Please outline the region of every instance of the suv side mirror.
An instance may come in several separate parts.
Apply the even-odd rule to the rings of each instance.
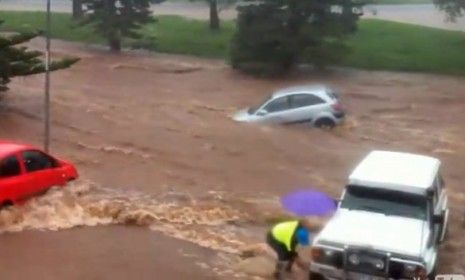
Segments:
[[[260,116],[264,116],[268,114],[268,111],[265,109],[259,109],[261,110],[257,111],[256,115]]]
[[[435,190],[433,188],[429,188],[427,191],[427,197],[429,198],[433,198],[435,195]]]
[[[433,215],[433,223],[436,224],[442,224],[444,221],[444,216],[442,215]]]

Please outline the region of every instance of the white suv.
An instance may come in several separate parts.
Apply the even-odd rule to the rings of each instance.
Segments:
[[[310,279],[349,279],[364,280],[393,279],[419,279],[434,278],[437,263],[439,243],[444,239],[447,227],[448,216],[447,197],[440,171],[440,160],[430,157],[405,153],[381,151],[373,151],[357,166],[349,178],[348,184],[343,192],[339,206],[335,214],[314,240],[312,250],[312,259]]]
[[[314,86],[303,86],[287,88],[278,91],[274,93],[258,106],[241,110],[234,115],[234,120],[244,122],[280,123],[281,124],[306,123],[319,127],[326,128],[331,128],[343,121],[345,114],[342,106],[333,90],[325,86],[312,85]]]

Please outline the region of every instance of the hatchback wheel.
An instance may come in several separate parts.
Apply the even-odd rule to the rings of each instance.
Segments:
[[[334,128],[336,124],[335,123],[334,121],[328,118],[321,118],[323,119],[319,119],[315,122],[315,126],[319,128],[326,129],[330,129]]]
[[[13,205],[13,203],[11,201],[7,200],[8,201],[3,201],[0,205],[0,210],[5,209]]]

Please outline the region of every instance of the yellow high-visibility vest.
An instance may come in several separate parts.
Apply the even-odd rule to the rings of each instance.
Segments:
[[[275,239],[285,245],[288,251],[291,251],[291,246],[292,238],[298,226],[299,222],[297,221],[292,221],[288,222],[283,222],[276,225],[272,228],[272,234]]]

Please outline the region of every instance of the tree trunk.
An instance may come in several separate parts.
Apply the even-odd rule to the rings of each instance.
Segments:
[[[220,22],[218,8],[217,0],[209,0],[210,8],[210,29],[214,30],[218,30],[220,27]]]
[[[353,17],[357,16],[355,15],[353,10],[353,6],[349,0],[345,0],[343,4],[342,15],[344,22],[344,26],[346,31],[351,32],[355,32],[356,30],[356,21],[353,21]]]
[[[108,43],[111,51],[117,53],[119,53],[121,50],[121,39],[116,36],[108,38]]]
[[[82,18],[83,14],[83,11],[82,4],[81,0],[72,0],[72,15],[74,19],[78,19]]]

